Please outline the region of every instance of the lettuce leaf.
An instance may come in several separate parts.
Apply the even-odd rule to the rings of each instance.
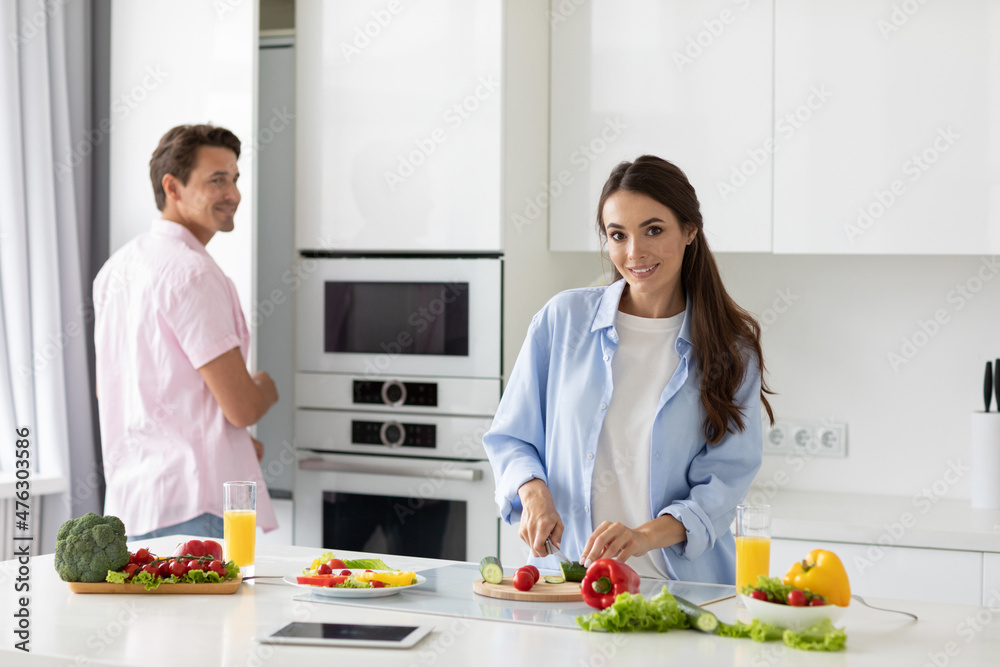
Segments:
[[[716,633],[721,636],[736,638],[749,638],[755,641],[760,642],[782,640],[784,629],[773,625],[763,623],[755,618],[749,625],[739,621],[732,625],[721,623]]]
[[[782,637],[785,644],[790,647],[801,650],[824,651],[839,651],[845,649],[847,637],[844,631],[833,626],[828,618],[798,632],[790,630],[785,630]]]
[[[379,570],[398,571],[394,568],[390,568],[383,560],[376,558],[364,558],[366,559],[346,560],[344,562],[347,569],[364,569]]]
[[[661,592],[647,601],[641,594],[620,593],[616,598],[614,603],[606,609],[587,615],[577,617],[576,622],[583,629],[589,631],[601,630],[613,632],[651,631],[661,632],[690,627],[686,616],[681,610],[665,585]]]

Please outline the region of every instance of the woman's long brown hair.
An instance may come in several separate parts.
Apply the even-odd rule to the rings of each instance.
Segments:
[[[705,236],[699,202],[694,189],[683,172],[676,165],[654,156],[644,155],[631,162],[621,162],[614,168],[603,189],[598,206],[597,225],[603,242],[608,241],[602,212],[606,199],[620,190],[646,195],[667,207],[674,213],[684,229],[696,228],[697,232],[691,244],[686,247],[681,270],[682,287],[692,302],[692,322],[693,354],[702,371],[701,401],[706,413],[704,432],[708,444],[717,444],[727,432],[744,431],[747,418],[754,419],[757,415],[745,415],[735,401],[735,394],[747,371],[748,359],[744,356],[747,351],[755,354],[761,376],[760,399],[773,425],[774,417],[766,395],[773,394],[764,380],[765,368],[760,341],[760,327],[754,316],[737,304],[727,293]],[[622,275],[614,268],[614,281]]]

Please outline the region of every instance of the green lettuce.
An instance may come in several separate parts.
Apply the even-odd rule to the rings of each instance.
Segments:
[[[776,626],[763,623],[755,618],[749,625],[739,621],[732,625],[721,623],[716,633],[721,636],[736,638],[749,638],[758,642],[774,641],[782,639],[784,629]]]
[[[587,615],[577,617],[576,622],[583,629],[589,631],[602,630],[616,632],[649,631],[663,632],[690,627],[686,616],[681,610],[665,585],[661,592],[647,601],[642,594],[621,593],[617,596],[614,603],[606,609]]]
[[[390,568],[383,560],[376,558],[364,558],[366,559],[346,560],[344,562],[347,569],[364,569],[379,570],[398,571],[394,568]]]
[[[845,649],[847,637],[844,631],[833,626],[828,618],[798,632],[790,630],[785,630],[782,639],[787,646],[801,650],[824,651],[839,651]]]
[[[106,582],[111,583],[125,583],[140,584],[144,586],[145,590],[152,590],[157,588],[162,584],[191,583],[217,583],[235,578],[239,574],[240,568],[231,560],[226,563],[226,573],[224,577],[213,571],[190,570],[181,577],[173,575],[167,578],[155,577],[151,574],[142,570],[137,571],[131,580],[126,580],[126,573],[122,571],[108,571]]]

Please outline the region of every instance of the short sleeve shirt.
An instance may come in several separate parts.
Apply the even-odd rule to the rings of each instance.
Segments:
[[[104,512],[122,518],[129,535],[141,534],[188,520],[205,513],[222,514],[224,481],[248,480],[258,482],[257,523],[266,531],[278,526],[248,431],[231,425],[197,369],[235,347],[246,358],[249,351],[249,335],[235,287],[195,236],[181,224],[158,218],[149,231],[121,247],[104,265],[94,282],[96,364],[102,444],[107,491]]]

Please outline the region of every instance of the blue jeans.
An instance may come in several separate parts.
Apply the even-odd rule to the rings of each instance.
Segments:
[[[130,541],[150,539],[175,534],[201,536],[199,537],[224,538],[223,518],[210,513],[206,513],[187,521],[174,525],[156,529],[143,535],[135,536],[128,536]]]

